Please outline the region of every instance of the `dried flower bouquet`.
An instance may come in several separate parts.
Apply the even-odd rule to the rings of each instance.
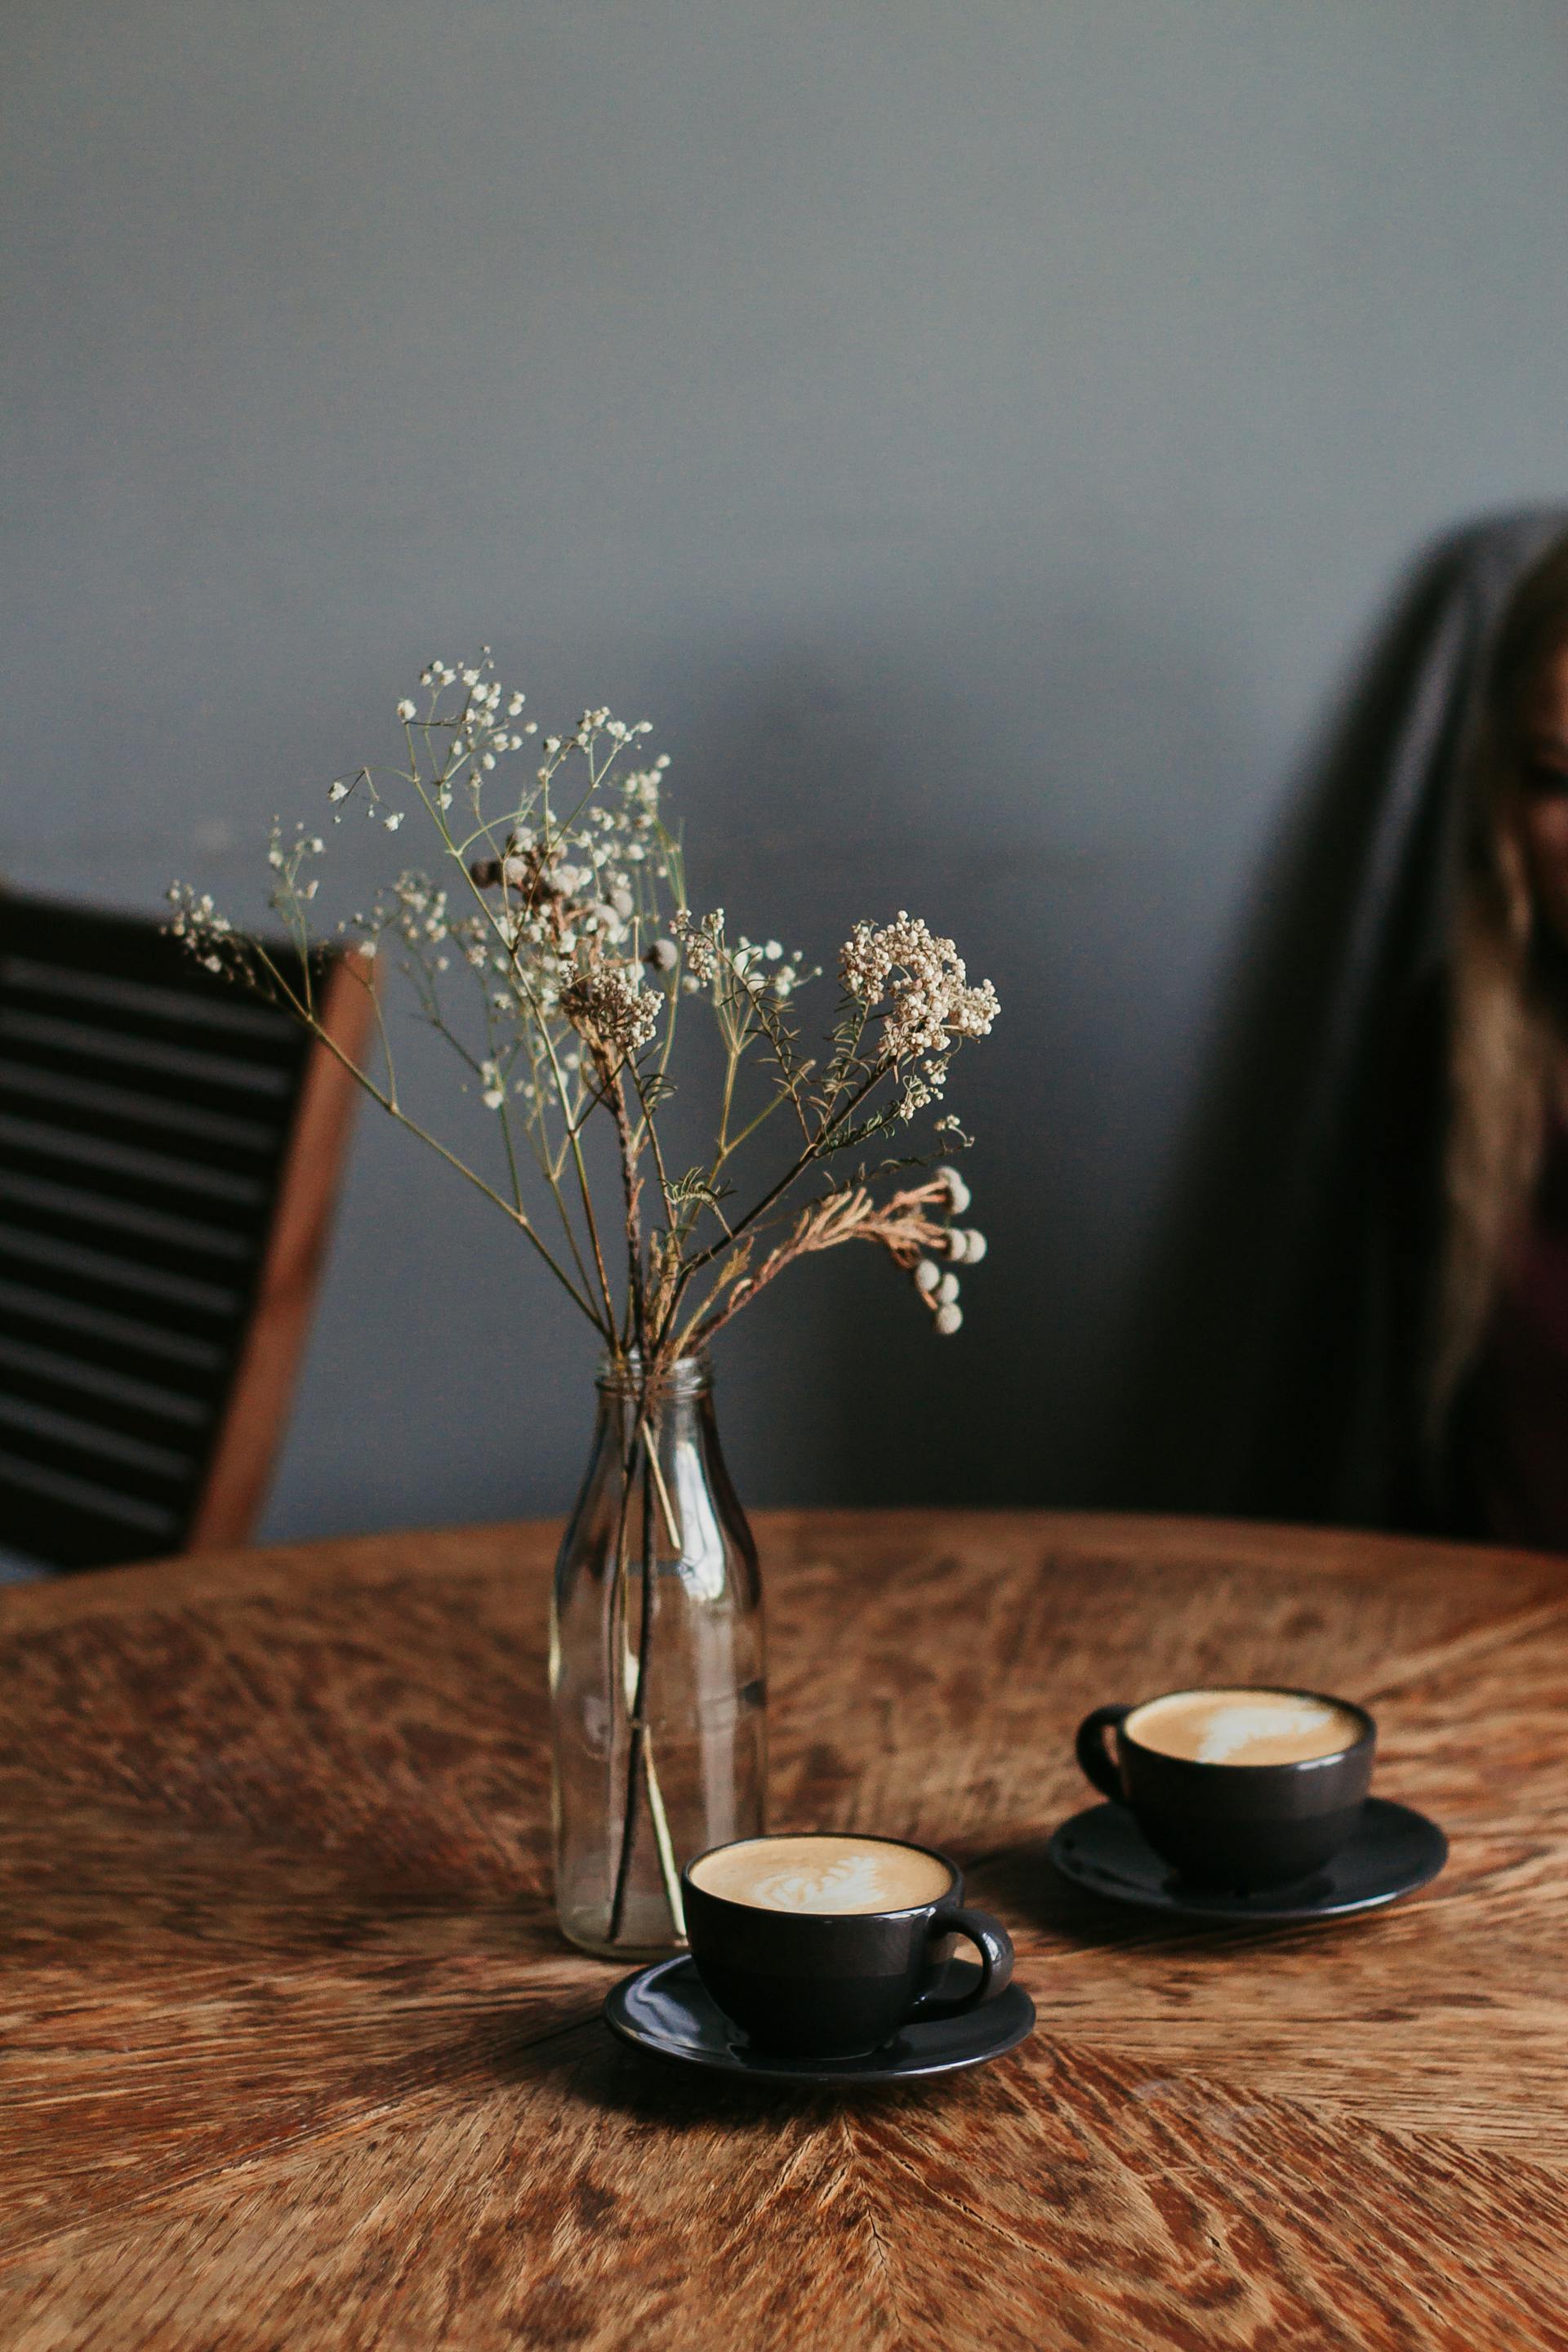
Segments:
[[[235,928],[203,892],[174,884],[171,928],[204,962],[289,1007],[395,1120],[428,1142],[519,1231],[597,1332],[610,1360],[633,1375],[638,1403],[633,1446],[644,1440],[664,1380],[794,1262],[854,1240],[877,1244],[905,1272],[939,1334],[961,1324],[957,1267],[983,1257],[984,1236],[958,1223],[970,1195],[957,1171],[888,1147],[925,1111],[949,1150],[968,1145],[956,1118],[941,1108],[952,1055],[963,1042],[987,1034],[999,1007],[990,982],[971,984],[953,944],[904,912],[888,924],[858,923],[838,958],[841,997],[825,1045],[806,1052],[795,1016],[798,994],[820,974],[774,940],[731,939],[722,908],[697,916],[689,905],[679,839],[662,811],[668,757],[637,762],[648,721],[628,727],[605,709],[586,709],[572,732],[537,740],[522,694],[498,683],[489,654],[466,668],[434,661],[398,709],[407,763],[333,782],[327,796],[335,824],[361,806],[370,822],[395,835],[416,804],[434,832],[435,871],[404,870],[367,908],[337,927],[375,1004],[379,1055],[361,1067],[321,1025],[310,949],[325,842],[314,829],[272,827],[270,903],[300,958],[297,968]],[[412,986],[417,1012],[454,1052],[491,1129],[486,1150],[458,1150],[409,1109],[375,973],[395,956]],[[690,1165],[671,1155],[679,1116],[673,1060],[679,1015],[689,999],[706,1005],[721,1047],[712,1137]],[[770,1132],[785,1138],[777,1173],[742,1205],[735,1179]],[[645,1678],[651,1617],[644,1592],[642,1653],[627,1654],[630,1685]],[[614,1133],[610,1197],[594,1133]],[[520,788],[506,782],[509,767],[525,751],[535,760]],[[673,1498],[658,1504],[677,1544]],[[633,1770],[652,1772],[634,1738]]]

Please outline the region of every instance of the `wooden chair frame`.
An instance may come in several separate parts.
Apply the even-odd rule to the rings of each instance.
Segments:
[[[334,962],[322,990],[320,1020],[330,1044],[315,1041],[302,1086],[248,1325],[227,1402],[184,1549],[199,1551],[240,1546],[248,1541],[267,1493],[289,1415],[300,1357],[309,1330],[353,1122],[358,1085],[345,1063],[356,1062],[367,1043],[374,1017],[374,966],[364,958],[346,955]]]

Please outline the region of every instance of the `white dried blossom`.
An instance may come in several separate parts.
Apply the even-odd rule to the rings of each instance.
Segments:
[[[405,698],[397,704],[396,715],[400,720],[406,722],[413,720],[416,714],[416,706],[412,699]]]
[[[977,1229],[969,1229],[966,1235],[966,1261],[972,1265],[980,1263],[985,1256],[988,1247],[987,1238],[984,1233]]]
[[[840,975],[847,992],[867,1007],[886,1003],[882,1044],[889,1059],[897,1062],[922,1054],[941,1054],[954,1038],[987,1035],[1000,1006],[991,982],[969,986],[964,963],[952,940],[933,935],[924,921],[901,910],[894,922],[882,927],[858,922],[840,954]]]
[[[656,971],[666,972],[673,970],[678,961],[679,951],[673,940],[666,938],[655,939],[645,951],[644,961]]]
[[[942,1278],[942,1271],[936,1263],[927,1258],[923,1258],[918,1261],[913,1271],[913,1278],[916,1288],[924,1295],[933,1294],[937,1289]]]
[[[957,1169],[949,1164],[941,1164],[933,1171],[933,1180],[945,1185],[950,1213],[961,1216],[970,1204],[972,1196],[966,1181]]]
[[[960,1286],[957,1276],[950,1271],[941,1274],[934,1294],[940,1305],[950,1305],[958,1298]]]
[[[671,923],[675,937],[684,949],[689,973],[700,985],[712,982],[717,977],[719,967],[719,942],[722,932],[724,915],[722,908],[716,909],[698,922],[688,908],[681,908]]]
[[[934,1328],[940,1336],[952,1336],[961,1327],[963,1319],[962,1308],[954,1303],[948,1302],[939,1307],[934,1318]]]
[[[945,1234],[944,1245],[946,1257],[952,1263],[963,1263],[968,1260],[968,1235],[963,1229],[952,1228]]]

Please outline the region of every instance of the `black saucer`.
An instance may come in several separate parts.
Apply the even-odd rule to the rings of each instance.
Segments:
[[[711,2000],[689,1957],[682,1955],[647,1967],[613,1987],[603,2010],[608,2026],[622,2040],[668,2059],[734,2076],[815,2084],[895,2082],[961,2070],[984,2063],[1015,2047],[1033,2030],[1036,2013],[1032,2000],[1016,1983],[973,2011],[952,2018],[910,2023],[877,2052],[836,2061],[799,2057],[755,2046]],[[952,1961],[942,1982],[948,1995],[960,1996],[979,1974],[972,1963]]]
[[[1310,1877],[1250,1894],[1192,1886],[1180,1879],[1145,1841],[1131,1811],[1119,1803],[1101,1801],[1062,1823],[1049,1843],[1049,1858],[1063,1877],[1114,1901],[1190,1919],[1254,1924],[1301,1922],[1340,1917],[1382,1907],[1427,1884],[1441,1872],[1448,1854],[1444,1832],[1423,1814],[1395,1802],[1369,1797],[1357,1832],[1321,1871]]]

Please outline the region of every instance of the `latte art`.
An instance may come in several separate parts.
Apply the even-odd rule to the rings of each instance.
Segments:
[[[935,1855],[889,1841],[827,1835],[754,1839],[717,1850],[692,1865],[691,1882],[711,1895],[766,1910],[817,1915],[863,1915],[911,1908],[939,1899],[952,1885],[952,1872]]]
[[[1238,1688],[1182,1692],[1145,1704],[1127,1718],[1126,1730],[1141,1746],[1169,1756],[1206,1763],[1259,1765],[1300,1762],[1337,1754],[1354,1745],[1363,1733],[1362,1720],[1349,1708],[1304,1694],[1264,1689]]]
[[[816,1866],[784,1865],[761,1872],[750,1882],[750,1899],[766,1907],[790,1910],[842,1912],[885,1906],[888,1898],[881,1864],[868,1856],[855,1856],[822,1864]]]

